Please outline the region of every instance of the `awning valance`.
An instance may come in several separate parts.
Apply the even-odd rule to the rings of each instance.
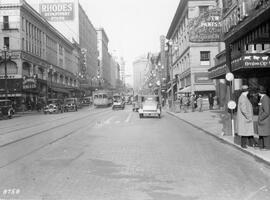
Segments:
[[[188,86],[178,91],[178,93],[190,93],[191,91],[191,86]]]

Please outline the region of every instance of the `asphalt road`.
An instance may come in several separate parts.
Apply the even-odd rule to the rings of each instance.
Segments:
[[[125,110],[114,111],[109,108],[91,109],[85,108],[77,112],[51,115],[35,115],[19,117],[9,120],[0,120],[0,199],[36,200],[60,200],[64,199],[85,200],[199,200],[270,200],[270,168],[231,146],[222,143],[214,138],[163,112],[162,119],[148,118],[140,119],[137,112],[131,112],[131,107],[127,106]]]

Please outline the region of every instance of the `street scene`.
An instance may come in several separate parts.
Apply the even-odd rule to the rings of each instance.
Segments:
[[[0,197],[4,199],[154,199],[267,199],[270,194],[270,168],[264,163],[260,162],[248,155],[219,141],[212,137],[167,113],[163,113],[161,119],[155,118],[148,118],[140,119],[137,112],[133,112],[130,105],[124,110],[114,111],[109,108],[103,108],[96,110],[92,108],[85,108],[75,113],[67,113],[51,116],[34,113],[16,117],[5,124],[1,121],[1,133],[0,174],[1,184],[0,188],[4,193]],[[31,121],[31,125],[25,124],[25,120]]]
[[[140,0],[135,1],[123,0],[108,1],[103,0],[0,0],[0,200],[270,200],[270,3],[265,0]]]

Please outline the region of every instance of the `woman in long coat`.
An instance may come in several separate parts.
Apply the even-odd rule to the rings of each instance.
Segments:
[[[237,115],[237,133],[241,138],[241,147],[243,148],[247,148],[247,143],[249,139],[253,146],[254,144],[255,146],[254,133],[253,114],[253,109],[252,105],[247,96],[248,92],[248,86],[244,85],[243,84],[242,91],[242,92],[238,100]]]
[[[259,138],[260,148],[270,149],[270,98],[266,95],[266,91],[264,88],[260,88],[259,93],[259,94],[261,98],[259,104],[258,126],[258,130]]]

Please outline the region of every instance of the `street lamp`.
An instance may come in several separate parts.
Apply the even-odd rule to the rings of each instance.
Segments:
[[[10,59],[10,54],[6,45],[3,47],[2,56],[4,60],[3,59],[2,64],[4,61],[4,70],[5,76],[4,74],[5,82],[5,98],[7,101],[8,97],[8,86],[7,81],[8,77],[7,72],[7,63]]]
[[[170,78],[171,86],[170,84],[171,98],[171,109],[174,105],[174,101],[173,86],[173,73],[172,58],[172,46],[174,46],[173,42],[171,41],[173,40],[168,40],[170,41],[166,42],[165,51],[166,51],[168,56],[167,57],[167,64],[170,70]],[[177,48],[177,46],[174,47]]]
[[[52,83],[53,75],[55,72],[55,70],[51,64],[47,71],[48,73],[48,75],[49,73],[51,77],[50,82],[50,98],[52,98]],[[48,98],[48,85],[47,87],[47,100]]]

